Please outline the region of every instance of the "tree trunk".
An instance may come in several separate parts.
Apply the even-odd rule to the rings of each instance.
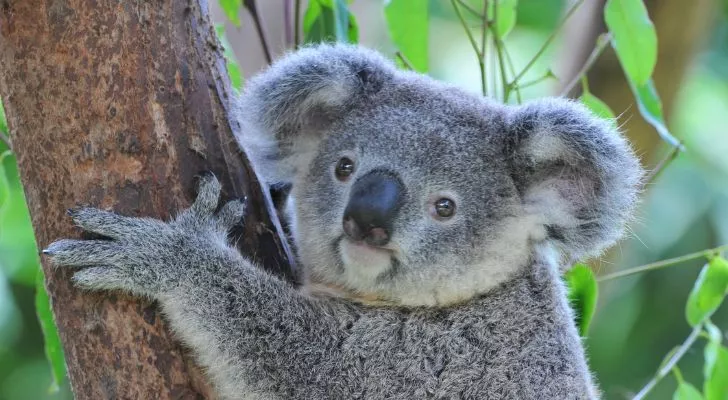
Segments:
[[[218,41],[209,20],[206,0],[173,1],[169,0],[0,0],[0,89],[38,244],[42,247],[59,237],[78,236],[64,210],[83,203],[128,214],[168,218],[191,203],[196,174],[211,169],[222,180],[227,198],[247,196],[249,205],[245,231],[241,232],[240,249],[274,271],[290,277],[290,255],[268,197],[231,135],[232,122],[227,115],[227,98],[232,95]],[[70,285],[70,271],[55,271],[43,262],[46,283],[66,357],[70,382],[76,399],[132,399],[213,397],[209,387],[169,334],[154,305],[119,294],[85,294]]]

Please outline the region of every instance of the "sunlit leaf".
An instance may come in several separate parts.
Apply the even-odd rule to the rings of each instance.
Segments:
[[[358,25],[354,17],[350,12],[346,0],[311,0],[304,15],[303,23],[304,39],[304,43],[327,42],[349,42],[354,43],[358,42]]]
[[[598,288],[596,280],[592,271],[588,266],[581,264],[577,264],[571,270],[566,273],[565,278],[568,289],[568,296],[575,313],[576,323],[581,336],[586,336],[596,308],[598,292]]]
[[[227,17],[234,25],[239,26],[241,25],[240,16],[240,10],[242,6],[242,0],[219,0],[220,6]]]
[[[36,296],[35,301],[36,311],[44,337],[45,350],[46,356],[50,365],[52,374],[52,383],[49,392],[53,393],[58,391],[60,382],[64,381],[66,374],[66,366],[63,351],[50,307],[50,301],[45,288],[43,273],[39,268],[36,284]]]
[[[495,31],[498,37],[502,39],[515,27],[517,16],[517,10],[518,0],[497,0],[495,1],[490,1],[488,9],[488,17],[491,21],[496,17],[495,26]]]
[[[428,14],[429,2],[420,0],[391,0],[386,3],[385,10],[385,15],[390,35],[394,43],[402,54],[407,58],[416,71],[425,72],[428,70]]]
[[[708,337],[708,341],[705,346],[704,351],[704,368],[703,372],[705,377],[709,377],[718,357],[718,353],[721,346],[722,338],[722,333],[718,327],[708,321],[705,325],[705,331]]]
[[[712,369],[709,374],[705,379],[703,388],[703,392],[706,400],[723,400],[728,399],[728,347],[720,346],[718,350],[716,359]]]
[[[226,60],[226,65],[232,87],[236,90],[241,90],[243,85],[243,78],[241,69],[234,54],[231,49],[232,47],[225,35],[225,30],[223,25],[216,25],[215,29],[219,39],[224,49],[224,53],[223,54]]]
[[[664,119],[661,100],[654,86],[653,80],[649,79],[646,84],[637,86],[632,83],[631,87],[634,95],[637,101],[638,109],[645,120],[654,127],[661,138],[673,147],[682,147],[681,143],[669,132]]]
[[[699,390],[689,383],[683,381],[679,383],[679,384],[673,396],[673,400],[703,400],[703,396]]]
[[[645,85],[652,75],[657,59],[657,35],[653,24],[649,17],[647,10],[642,0],[607,0],[604,11],[606,25],[612,34],[612,45],[628,78],[638,86]]]
[[[704,266],[699,275],[689,296],[686,308],[686,316],[688,323],[693,327],[709,316],[719,307],[725,296],[728,285],[728,261],[720,257],[716,257]]]

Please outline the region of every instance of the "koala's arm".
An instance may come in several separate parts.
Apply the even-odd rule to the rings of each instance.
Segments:
[[[87,289],[121,290],[158,300],[176,335],[189,345],[208,372],[219,393],[225,398],[246,398],[252,394],[273,393],[284,397],[305,398],[299,394],[321,395],[324,386],[329,393],[337,393],[336,381],[323,381],[338,372],[325,370],[332,359],[345,359],[339,354],[343,329],[357,316],[352,308],[306,297],[291,286],[253,265],[228,243],[227,232],[243,216],[244,206],[238,201],[230,202],[215,214],[220,187],[215,177],[204,177],[202,181],[197,201],[186,211],[169,223],[147,218],[131,218],[96,209],[84,208],[71,211],[74,221],[83,229],[107,236],[112,240],[59,240],[43,251],[56,266],[80,268],[73,276],[75,283]]]

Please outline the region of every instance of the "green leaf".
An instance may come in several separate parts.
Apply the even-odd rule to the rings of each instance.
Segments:
[[[703,390],[706,400],[724,400],[728,398],[728,347],[720,346],[717,353],[717,357],[714,365],[708,376],[706,376],[704,383]]]
[[[64,380],[66,376],[66,367],[63,350],[60,341],[50,306],[50,301],[45,288],[43,271],[39,268],[36,283],[36,294],[35,301],[36,311],[44,337],[45,349],[46,356],[50,364],[53,381],[49,389],[49,393],[54,393],[58,391],[60,382]]]
[[[607,0],[604,11],[606,25],[612,34],[612,45],[628,78],[638,86],[645,85],[652,75],[657,59],[657,35],[653,24],[649,17],[647,10],[642,0]]]
[[[686,309],[686,317],[689,324],[693,327],[710,316],[721,304],[728,288],[728,261],[720,257],[715,257],[706,264],[701,271],[688,298]]]
[[[673,396],[673,400],[703,400],[703,396],[699,390],[689,383],[682,381],[684,382],[680,382]]]
[[[668,130],[665,122],[660,98],[654,86],[652,79],[649,79],[645,85],[637,85],[631,84],[632,91],[637,101],[639,112],[647,122],[654,127],[661,138],[666,142],[672,146],[682,148],[682,144]]]
[[[394,43],[402,54],[407,58],[416,71],[425,72],[428,70],[428,38],[429,20],[428,16],[429,2],[420,0],[390,0],[385,6],[385,15],[390,35]]]
[[[242,6],[242,0],[219,0],[220,6],[229,20],[236,26],[240,26],[241,24],[239,13]]]
[[[708,337],[708,341],[705,346],[704,351],[704,367],[703,371],[705,379],[709,377],[713,369],[718,357],[718,353],[721,346],[722,338],[722,333],[719,328],[710,322],[706,322],[705,329]]]
[[[497,18],[495,22],[495,32],[498,38],[502,39],[515,27],[516,21],[518,0],[497,0],[495,1],[490,1],[488,9],[488,19],[491,20]],[[496,5],[497,7],[497,16],[496,13]]]
[[[232,47],[225,35],[225,29],[223,25],[216,25],[215,27],[217,35],[224,49],[223,54],[226,60],[226,65],[231,84],[235,90],[240,91],[243,85],[243,76],[239,65],[234,54],[231,49]]]
[[[580,101],[596,115],[607,120],[614,121],[616,118],[609,106],[600,99],[595,96],[591,93],[585,90],[580,97]]]
[[[593,273],[589,267],[583,264],[577,264],[569,271],[565,275],[566,282],[568,287],[568,297],[575,312],[576,324],[579,330],[581,336],[586,336],[596,308],[598,292],[598,288],[596,280]]]
[[[305,13],[303,21],[304,43],[327,42],[349,42],[354,43],[358,42],[358,25],[353,15],[349,11],[348,5],[345,0],[311,0]]]

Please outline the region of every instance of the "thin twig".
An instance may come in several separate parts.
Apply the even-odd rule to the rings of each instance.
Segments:
[[[721,246],[696,252],[673,258],[659,261],[647,264],[641,266],[624,269],[613,273],[603,275],[597,278],[598,283],[648,271],[659,269],[695,259],[702,258],[707,258],[715,254],[728,250],[728,243]]]
[[[292,17],[291,13],[293,5],[292,0],[285,0],[283,3],[284,25],[284,35],[286,47],[290,48],[293,43],[293,24]]]
[[[607,46],[611,39],[611,32],[606,34],[603,34],[598,37],[595,47],[590,54],[584,64],[573,78],[569,82],[560,93],[560,96],[564,96],[568,95],[591,68]]]
[[[492,35],[498,61],[501,80],[502,91],[502,102],[507,103],[510,93],[510,85],[507,80],[503,50],[503,43],[497,32],[498,10],[498,3],[496,0],[493,4],[493,19],[495,23],[490,24],[491,33]]]
[[[11,141],[9,137],[4,135],[3,133],[0,133],[0,142],[1,140],[12,153],[13,151],[13,149]]]
[[[402,62],[406,69],[413,71],[415,70],[415,69],[411,63],[404,54],[400,51],[396,51],[395,56]]]
[[[487,16],[487,12],[489,4],[489,0],[484,0],[484,9],[481,18],[482,23],[481,30],[481,47],[479,57],[479,62],[481,77],[481,87],[483,96],[487,96],[487,78],[485,72],[486,45],[487,41],[487,33],[489,29],[489,22]]]
[[[656,166],[647,176],[644,184],[645,186],[653,182],[662,171],[682,152],[682,146],[674,146],[671,150]]]
[[[704,321],[703,321],[695,326],[690,334],[665,364],[658,370],[656,374],[635,396],[632,400],[641,400],[656,386],[658,382],[672,371],[675,366],[695,342],[698,338],[703,329]]]
[[[294,46],[297,47],[300,45],[300,37],[301,5],[301,0],[295,0],[294,11]]]
[[[265,32],[261,18],[257,8],[256,0],[244,0],[244,5],[248,10],[252,17],[263,49],[264,55],[268,64],[272,64],[272,59],[271,54],[266,37]]]
[[[476,10],[464,1],[460,0],[457,0],[458,4],[459,4],[464,8],[475,16],[479,18],[480,18],[484,17]],[[485,8],[483,13],[485,16],[486,19],[487,17],[487,8]]]
[[[581,5],[583,4],[584,0],[577,0],[571,8],[567,12],[564,17],[555,28],[537,52],[526,65],[520,73],[515,77],[511,83],[511,85],[517,85],[518,81],[523,78],[523,77],[543,54],[555,38],[568,20]]]
[[[485,68],[483,60],[483,54],[481,54],[480,50],[476,41],[472,34],[472,33],[460,9],[458,0],[451,0],[451,3],[465,31],[473,49],[479,61],[481,72],[481,77],[485,77]]]
[[[526,88],[537,84],[547,79],[555,77],[554,76],[550,70],[542,76],[540,77],[525,83],[516,86],[515,88]]]
[[[513,62],[506,46],[504,46],[503,51],[505,55],[509,70],[512,76],[515,76],[516,74]],[[516,94],[516,99],[518,104],[522,104],[521,89],[522,85],[515,85],[513,88]]]

